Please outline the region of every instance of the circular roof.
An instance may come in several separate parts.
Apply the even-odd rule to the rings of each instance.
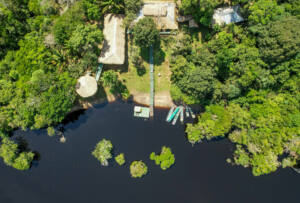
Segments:
[[[95,78],[88,75],[86,75],[79,78],[76,87],[76,91],[80,96],[85,98],[88,97],[93,96],[97,91],[97,82]]]

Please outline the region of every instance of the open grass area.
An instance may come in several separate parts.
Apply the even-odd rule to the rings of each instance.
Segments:
[[[149,93],[150,89],[149,60],[149,50],[145,49],[139,50],[141,49],[132,45],[129,45],[129,52],[128,54],[130,59],[129,62],[128,71],[126,72],[120,73],[120,78],[125,85],[126,85],[130,92],[135,93]],[[171,90],[170,89],[170,75],[169,64],[166,53],[167,51],[165,47],[161,45],[162,49],[157,46],[154,50],[154,64],[155,86],[155,92],[157,93]],[[138,55],[140,55],[142,62],[141,67],[137,67],[132,63],[131,58],[134,54],[135,51],[138,51]]]

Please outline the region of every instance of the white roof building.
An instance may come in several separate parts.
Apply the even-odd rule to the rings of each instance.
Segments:
[[[222,24],[236,23],[244,21],[244,18],[239,14],[238,9],[239,11],[239,6],[235,6],[231,7],[219,8],[214,11],[213,18],[213,24],[224,25]]]
[[[103,64],[120,65],[124,64],[125,60],[125,29],[122,25],[123,23],[124,15],[108,14],[105,16],[104,23],[104,28],[103,32],[105,40],[102,48],[100,57],[98,58],[98,62]]]
[[[178,29],[178,24],[176,20],[176,3],[172,2],[149,1],[148,1],[145,1],[140,11],[137,20],[136,18],[136,22],[141,19],[145,17],[150,17],[154,20],[157,25],[158,29],[164,29],[173,30]]]

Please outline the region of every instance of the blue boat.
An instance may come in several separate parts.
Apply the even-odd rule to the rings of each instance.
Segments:
[[[177,120],[179,117],[183,109],[183,107],[182,106],[178,107],[179,109],[179,110],[176,114],[173,120],[172,125],[175,125],[177,121]]]
[[[174,111],[175,107],[176,106],[173,106],[169,111],[167,116],[166,120],[167,122]]]
[[[173,113],[172,114],[167,121],[168,122],[169,122],[173,119],[180,109],[180,107],[177,107]]]

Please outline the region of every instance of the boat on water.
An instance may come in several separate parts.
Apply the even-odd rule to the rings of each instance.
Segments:
[[[175,106],[171,107],[171,108],[168,113],[166,120],[167,121],[168,121],[175,109]]]
[[[189,111],[187,106],[185,104],[185,111],[186,117],[189,117],[190,116]]]
[[[188,108],[190,113],[193,119],[194,118],[196,117],[191,108],[189,106]]]
[[[182,107],[180,111],[180,120],[182,124],[184,120],[184,107]]]
[[[171,115],[167,121],[168,122],[169,122],[176,116],[180,109],[180,107],[177,107]]]
[[[177,120],[179,117],[182,110],[182,106],[178,107],[179,110],[177,111],[172,123],[172,125],[175,125],[177,121]]]

